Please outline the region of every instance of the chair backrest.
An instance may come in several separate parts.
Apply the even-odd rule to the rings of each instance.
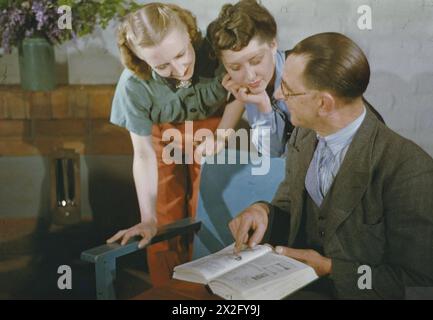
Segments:
[[[266,158],[269,162],[269,170],[266,174],[260,175],[255,174],[254,169],[266,167],[264,158],[262,164],[252,161],[249,154],[244,151],[237,151],[233,157],[226,156],[223,164],[213,164],[205,163],[202,167],[199,198],[196,218],[202,222],[201,228],[194,238],[193,251],[193,260],[219,250],[231,244],[234,240],[228,227],[230,220],[244,209],[254,202],[261,200],[271,201],[280,183],[284,179],[285,169],[285,158]]]

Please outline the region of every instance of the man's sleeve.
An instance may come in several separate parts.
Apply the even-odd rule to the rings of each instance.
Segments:
[[[433,160],[422,151],[406,149],[407,160],[400,164],[390,180],[385,183],[383,195],[387,243],[385,256],[383,264],[371,266],[372,282],[372,290],[365,289],[360,290],[358,283],[363,272],[358,273],[358,268],[364,264],[360,261],[347,261],[336,259],[332,259],[332,271],[330,277],[333,279],[338,296],[356,299],[403,299],[409,287],[428,287],[433,288]]]

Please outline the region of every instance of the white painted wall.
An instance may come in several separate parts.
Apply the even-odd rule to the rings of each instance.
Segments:
[[[296,43],[307,36],[318,32],[333,31],[341,32],[353,38],[365,51],[370,61],[372,72],[371,82],[366,97],[382,114],[390,127],[419,144],[433,156],[433,0],[263,0],[262,3],[275,15],[279,28],[279,42],[282,49],[290,48]],[[105,31],[98,30],[93,35],[81,39],[78,44],[68,43],[56,49],[57,58],[59,65],[59,77],[63,83],[78,84],[104,84],[115,83],[122,69],[115,44],[115,22]],[[191,10],[197,16],[200,28],[205,29],[207,25],[217,14],[220,8],[224,3],[237,1],[215,0],[175,0],[162,2],[173,2]],[[19,83],[19,77],[16,53],[0,58],[0,81],[7,84]],[[357,24],[359,16],[357,12],[358,7],[365,4],[372,8],[372,30],[359,30]],[[8,73],[2,77],[6,67]]]

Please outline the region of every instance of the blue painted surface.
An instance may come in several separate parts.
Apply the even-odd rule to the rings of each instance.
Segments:
[[[228,224],[231,219],[252,203],[261,200],[271,201],[281,181],[283,180],[285,171],[285,158],[270,158],[270,169],[268,173],[264,175],[252,175],[252,168],[257,167],[250,161],[246,164],[241,164],[239,160],[236,164],[204,164],[202,170],[200,190],[197,213],[197,219],[202,220],[202,226],[194,240],[194,245],[193,260],[221,249],[234,242],[229,229]],[[241,154],[246,155],[241,151],[236,154],[238,161]]]

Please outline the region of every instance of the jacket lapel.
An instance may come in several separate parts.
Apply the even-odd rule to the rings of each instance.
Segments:
[[[343,221],[352,213],[354,208],[358,205],[369,184],[371,177],[371,168],[370,161],[372,153],[373,143],[377,129],[378,121],[376,117],[371,111],[367,109],[366,117],[354,137],[332,186],[325,199],[321,209],[327,218],[327,223],[325,237],[325,243],[329,241]]]
[[[289,142],[289,147],[291,150],[289,162],[294,165],[293,179],[290,184],[291,202],[291,218],[289,238],[289,245],[292,245],[295,240],[297,234],[300,226],[305,194],[305,176],[313,156],[316,144],[316,135],[314,131],[297,128],[294,132],[299,135],[297,136]]]
[[[377,129],[378,121],[377,117],[367,107],[366,116],[358,131],[354,137],[332,186],[324,200],[321,209],[325,211],[325,214],[328,218],[325,236],[326,243],[336,231],[339,225],[350,215],[353,210],[359,203],[369,183],[371,176],[370,167],[370,161],[372,152],[373,142]],[[297,136],[292,136],[289,142],[289,148],[291,149],[289,162],[294,171],[292,179],[290,183],[291,209],[291,218],[289,238],[289,245],[292,245],[299,230],[305,199],[305,179],[307,171],[313,156],[316,145],[316,135],[315,131],[296,128],[293,133]]]

